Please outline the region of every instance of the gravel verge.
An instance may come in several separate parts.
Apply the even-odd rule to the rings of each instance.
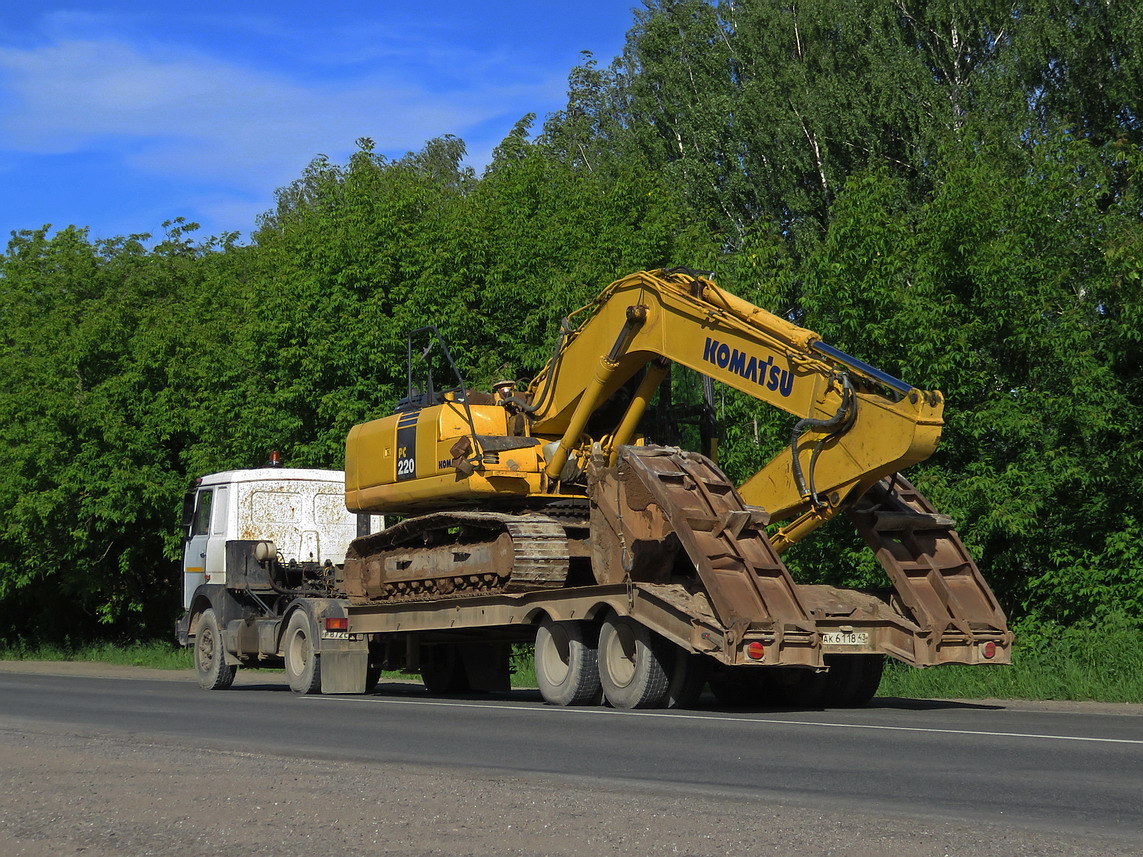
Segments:
[[[106,734],[75,734],[3,720],[0,729],[0,850],[7,857],[195,855],[264,855],[302,857],[321,854],[486,857],[509,855],[660,857],[664,855],[812,855],[816,857],[1121,857],[1140,852],[1130,844],[1007,828],[812,810],[715,795],[666,793],[640,787],[620,789],[575,780],[381,764],[328,763],[303,758],[222,751]]]

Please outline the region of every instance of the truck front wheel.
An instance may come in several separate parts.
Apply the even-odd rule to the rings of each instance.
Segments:
[[[297,610],[292,614],[288,623],[282,646],[285,668],[291,690],[299,694],[313,694],[319,691],[321,682],[320,673],[320,656],[314,650],[310,620],[304,610]]]
[[[199,684],[203,689],[216,690],[230,688],[236,675],[237,666],[226,664],[223,641],[216,615],[212,609],[207,609],[200,616],[195,638],[194,651],[194,661]]]

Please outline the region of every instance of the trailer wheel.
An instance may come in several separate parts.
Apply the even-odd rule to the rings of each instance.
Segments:
[[[774,704],[779,707],[798,709],[815,709],[824,707],[829,689],[829,672],[816,672],[811,669],[791,667],[781,667],[771,671],[773,698]]]
[[[283,641],[284,663],[291,691],[300,694],[313,694],[320,690],[320,656],[315,652],[311,633],[310,620],[304,610],[297,610],[291,615]]]
[[[211,609],[207,609],[200,615],[194,648],[194,660],[199,685],[206,690],[218,690],[230,688],[236,675],[237,666],[226,664],[223,640],[215,612]]]
[[[771,684],[766,670],[747,667],[725,667],[714,672],[709,679],[709,685],[712,693],[720,705],[728,707],[760,707],[773,704]]]
[[[669,685],[666,665],[670,663],[671,653],[667,648],[667,643],[648,629],[628,617],[610,615],[601,626],[599,642],[599,672],[605,698],[613,707],[626,709],[659,707],[664,703]]]
[[[875,694],[880,684],[885,663],[884,655],[856,654],[854,655],[827,655],[825,659],[830,668],[827,678],[824,702],[826,706],[837,707],[861,707],[868,703]]]
[[[369,666],[366,671],[366,676],[364,693],[368,694],[373,692],[378,685],[381,677],[382,671],[381,667]]]
[[[677,646],[672,646],[674,658],[670,674],[667,692],[664,705],[668,708],[691,708],[695,706],[710,676],[711,670],[711,659],[705,655],[689,652]]]
[[[468,692],[470,687],[462,656],[458,645],[454,643],[432,645],[422,655],[423,659],[420,669],[422,681],[427,692],[434,695],[455,694]]]
[[[537,684],[546,703],[560,706],[598,704],[601,700],[601,686],[598,665],[598,649],[587,641],[586,628],[582,622],[574,621],[557,622],[547,618],[539,628],[536,636],[534,660]]]

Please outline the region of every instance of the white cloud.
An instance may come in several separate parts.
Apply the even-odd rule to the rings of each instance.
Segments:
[[[201,222],[208,233],[253,227],[254,216],[274,206],[274,189],[289,184],[319,152],[343,163],[359,137],[372,137],[377,153],[398,157],[445,133],[460,136],[469,148],[468,163],[480,170],[490,159],[492,150],[523,114],[558,109],[565,96],[569,37],[579,49],[582,38],[539,25],[528,3],[444,3],[439,9],[383,3],[367,10],[343,0],[328,0],[329,8],[317,14],[308,4],[254,0],[240,9],[212,0],[175,8],[138,0],[122,0],[91,13],[66,0],[46,0],[36,9],[6,19],[0,35],[0,172],[6,183],[0,199],[0,234],[28,224],[82,222],[101,235],[154,230],[157,222],[179,214]],[[563,11],[582,24],[585,10]]]
[[[511,106],[550,98],[550,81],[531,80],[515,85],[491,87],[474,78],[468,91],[432,91],[429,86],[382,71],[350,78],[308,82],[230,62],[196,51],[168,45],[144,48],[119,39],[60,38],[37,48],[0,47],[0,90],[9,106],[0,120],[0,151],[71,154],[95,147],[118,149],[129,163],[144,171],[265,191],[294,177],[313,156],[322,151],[336,158],[362,136],[374,138],[378,151],[399,153],[418,148],[427,139],[449,132],[465,138],[465,131],[508,112],[505,133],[515,119]]]

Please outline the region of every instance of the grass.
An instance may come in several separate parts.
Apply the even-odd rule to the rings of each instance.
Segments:
[[[193,667],[191,650],[181,648],[172,643],[156,641],[120,644],[103,642],[82,645],[64,644],[31,644],[24,641],[12,643],[0,643],[0,660],[76,661],[95,662],[174,670],[189,669]]]
[[[1087,700],[1143,703],[1143,627],[1119,615],[1071,628],[1052,626],[1018,629],[1012,666],[950,666],[921,670],[890,661],[878,694],[882,696],[913,698],[985,698],[1051,700]],[[0,643],[0,660],[88,661],[177,670],[193,668],[191,652],[164,641],[117,644],[107,642],[85,645],[35,645],[24,642]],[[531,645],[515,645],[511,656],[513,687],[536,687]],[[386,677],[410,677],[398,672]]]
[[[516,688],[537,688],[534,664],[534,652],[532,644],[515,644],[512,648],[512,652],[510,660],[511,676],[511,685]]]
[[[951,666],[922,670],[891,662],[887,667],[878,695],[914,698],[984,698],[1050,700],[1084,700],[1143,703],[1143,629],[1123,616],[1110,616],[1075,627],[1042,626],[1018,631],[1012,666]]]

